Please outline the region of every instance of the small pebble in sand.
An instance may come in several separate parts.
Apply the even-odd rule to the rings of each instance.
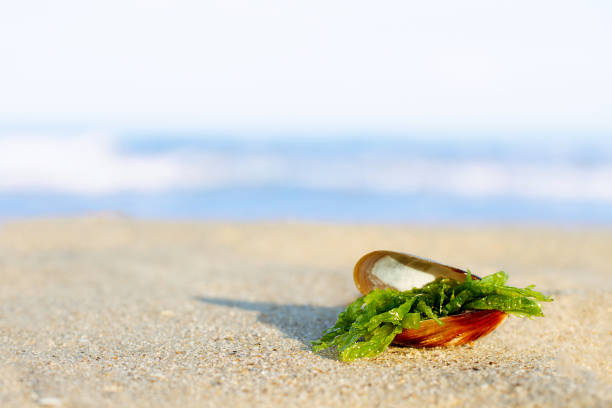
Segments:
[[[113,384],[109,384],[109,385],[104,386],[103,391],[106,392],[117,392],[121,391],[121,387],[117,385]]]
[[[37,403],[42,406],[47,407],[58,407],[62,406],[62,401],[60,398],[54,397],[43,397],[38,400]]]

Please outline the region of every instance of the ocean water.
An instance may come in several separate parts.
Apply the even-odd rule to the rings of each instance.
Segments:
[[[527,223],[612,225],[612,140],[604,135],[552,137],[464,137],[451,135],[387,137],[376,135],[298,135],[278,137],[207,134],[112,134],[4,133],[0,137],[0,219],[78,215],[101,212],[110,212],[145,218],[247,220],[303,220],[345,222],[418,223]]]

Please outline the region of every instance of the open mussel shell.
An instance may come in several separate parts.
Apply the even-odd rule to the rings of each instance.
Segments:
[[[461,269],[405,253],[381,250],[372,252],[365,255],[356,263],[354,270],[354,279],[357,289],[364,295],[375,289],[390,288],[403,291],[422,286],[440,277],[461,281],[466,280],[466,272]],[[430,347],[460,345],[471,342],[489,333],[505,320],[508,314],[497,310],[470,310],[456,315],[444,317],[440,319],[444,324],[440,325],[432,320],[422,321],[418,329],[405,329],[395,337],[393,343],[399,345],[406,345],[418,347]],[[481,279],[472,274],[472,279]]]

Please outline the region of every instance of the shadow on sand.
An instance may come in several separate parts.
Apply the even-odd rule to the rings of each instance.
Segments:
[[[199,302],[251,311],[255,311],[259,313],[257,318],[259,322],[276,327],[283,332],[285,336],[298,340],[305,346],[305,349],[311,350],[311,341],[317,338],[321,335],[322,331],[332,326],[335,322],[339,313],[345,308],[343,306],[331,307],[308,305],[286,304],[281,304],[266,302],[256,302],[214,297],[197,296],[193,298]],[[328,353],[321,353],[324,355]]]

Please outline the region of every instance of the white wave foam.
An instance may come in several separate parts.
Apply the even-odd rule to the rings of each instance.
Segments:
[[[40,190],[87,194],[102,194],[125,190],[148,191],[161,190],[175,186],[180,179],[180,168],[173,157],[143,157],[120,155],[114,148],[113,138],[101,135],[81,135],[72,137],[29,135],[20,135],[0,137],[0,191],[36,191]]]
[[[461,160],[407,158],[398,154],[359,154],[318,157],[312,153],[286,155],[275,152],[254,152],[250,153],[177,151],[155,154],[122,153],[117,148],[117,139],[108,136],[92,135],[61,137],[50,135],[13,135],[0,137],[0,192],[33,191],[54,191],[89,195],[127,191],[150,192],[184,188],[207,189],[229,187],[247,187],[274,186],[352,191],[419,193],[438,193],[472,197],[509,196],[532,198],[612,202],[612,163],[601,163],[589,166],[559,162],[538,163],[514,161],[500,162],[482,159],[469,161]]]

